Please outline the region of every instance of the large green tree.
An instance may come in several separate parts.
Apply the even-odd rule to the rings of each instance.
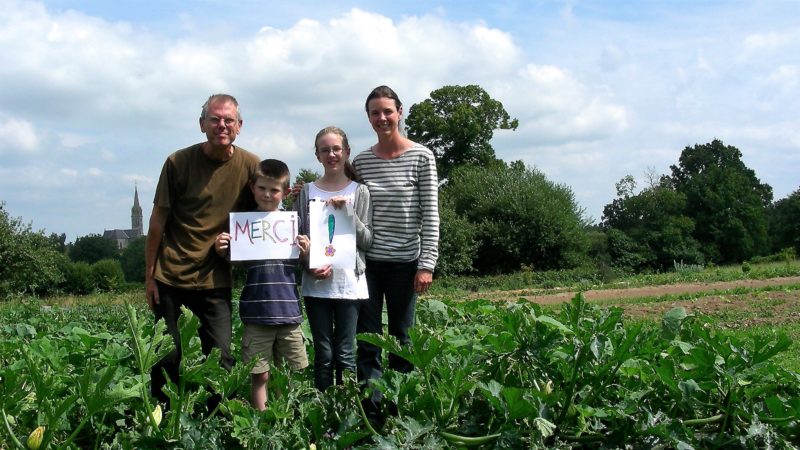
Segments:
[[[447,179],[454,168],[466,164],[485,167],[498,162],[490,142],[496,129],[516,129],[518,125],[517,119],[512,119],[500,102],[491,98],[487,92],[478,85],[457,86],[453,85],[440,88],[431,92],[430,98],[412,106],[406,120],[406,124],[409,138],[428,147],[435,153],[440,180]]]
[[[5,208],[5,203],[0,201],[0,298],[19,293],[30,293],[45,294],[54,291],[64,278],[62,269],[66,264],[66,257],[56,248],[56,244],[41,231],[33,231],[30,224],[24,224],[20,218],[11,217]]]
[[[675,189],[686,197],[686,213],[693,219],[695,226],[693,235],[700,244],[703,252],[709,260],[721,263],[740,262],[754,256],[768,253],[769,247],[767,209],[772,200],[772,188],[767,184],[761,183],[754,171],[748,168],[741,159],[742,154],[736,147],[724,145],[722,141],[714,139],[711,143],[684,148],[677,165],[672,165],[671,182]]]
[[[609,232],[609,252],[614,265],[628,269],[639,270],[648,268],[663,270],[673,266],[673,261],[682,261],[688,263],[703,263],[703,256],[699,250],[699,245],[692,235],[694,228],[693,220],[685,215],[686,199],[685,195],[673,189],[665,178],[635,194],[636,184],[632,176],[628,175],[617,184],[617,198],[604,207],[602,224]]]
[[[583,211],[577,204],[569,187],[549,181],[542,173],[517,161],[509,165],[499,164],[485,168],[473,166],[462,166],[455,169],[442,192],[443,202],[457,214],[475,226],[475,239],[479,242],[474,264],[479,273],[496,273],[517,271],[523,264],[538,269],[557,269],[574,267],[583,261],[587,247],[586,232],[586,221],[583,216]]]
[[[146,236],[142,236],[131,240],[125,248],[121,251],[120,258],[120,262],[124,275],[125,280],[129,282],[145,282],[145,252]]]
[[[800,188],[786,197],[775,202],[770,209],[770,235],[772,239],[772,250],[776,252],[788,248],[794,248],[797,254],[800,254]]]
[[[119,250],[115,241],[109,240],[98,234],[89,234],[89,235],[78,237],[74,243],[69,246],[68,253],[70,260],[77,262],[84,262],[92,264],[103,259],[119,259]]]

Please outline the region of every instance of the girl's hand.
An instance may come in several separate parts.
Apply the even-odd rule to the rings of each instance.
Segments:
[[[214,245],[216,253],[223,258],[228,253],[230,245],[230,235],[224,232],[219,234],[215,240]]]
[[[326,265],[325,267],[313,269],[309,269],[309,273],[316,279],[320,280],[328,278],[332,276],[333,270],[330,265]]]
[[[347,198],[342,196],[336,196],[329,199],[328,199],[326,203],[331,206],[332,206],[336,209],[340,209],[344,207],[347,203]]]

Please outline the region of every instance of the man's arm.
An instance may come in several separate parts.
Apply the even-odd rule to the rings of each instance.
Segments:
[[[159,303],[159,299],[158,292],[154,276],[155,267],[162,240],[162,238],[169,212],[169,208],[154,206],[150,217],[145,249],[145,278],[146,300],[152,311],[155,305]]]

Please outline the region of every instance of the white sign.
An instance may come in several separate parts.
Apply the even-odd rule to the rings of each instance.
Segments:
[[[310,235],[309,268],[318,268],[330,265],[334,268],[345,269],[355,269],[356,259],[356,243],[355,218],[352,206],[338,209],[328,205],[323,201],[312,199],[309,203],[309,225]]]
[[[297,212],[275,211],[267,212],[230,213],[230,239],[231,261],[278,259],[297,259],[299,255],[299,248],[296,244],[296,239],[298,232]]]

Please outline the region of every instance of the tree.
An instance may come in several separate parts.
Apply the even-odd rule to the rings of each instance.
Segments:
[[[308,183],[312,182],[316,180],[320,177],[320,174],[310,169],[301,168],[295,178],[295,184],[300,183]],[[282,203],[285,210],[293,210],[296,197],[292,195],[288,196],[285,196]]]
[[[772,200],[772,188],[767,184],[762,184],[753,171],[745,166],[741,159],[742,154],[737,148],[725,145],[715,138],[711,143],[684,148],[677,165],[672,165],[671,183],[675,190],[686,197],[686,214],[694,220],[695,228],[692,236],[700,243],[703,252],[709,260],[722,263],[743,261],[753,256],[764,254],[769,250],[769,243],[766,211]]]
[[[55,233],[51,233],[47,239],[53,244],[55,250],[62,254],[66,254],[66,234],[64,233],[59,234]]]
[[[433,151],[436,156],[440,180],[447,179],[454,168],[463,165],[468,164],[485,167],[498,162],[494,150],[490,144],[495,129],[516,129],[518,125],[517,119],[511,119],[501,102],[493,99],[478,85],[459,86],[455,85],[442,87],[430,93],[430,98],[412,106],[406,121],[409,138],[424,145]]]
[[[692,236],[694,229],[694,222],[686,214],[686,197],[672,188],[666,178],[661,177],[661,184],[655,184],[651,175],[651,185],[635,195],[636,183],[632,176],[628,175],[617,183],[617,198],[610,204],[605,206],[602,223],[604,228],[625,235],[609,234],[609,251],[614,266],[638,271],[647,268],[665,270],[673,265],[673,261],[682,261],[695,264],[703,262],[703,256],[699,250],[699,245]]]
[[[771,247],[773,252],[778,252],[786,248],[795,248],[796,254],[800,254],[800,188],[783,199],[778,200],[769,208],[770,235],[772,239]]]
[[[86,236],[78,237],[68,250],[68,255],[71,260],[76,262],[80,261],[92,264],[103,259],[117,259],[119,255],[119,251],[115,242],[104,238],[98,234],[91,234]]]
[[[41,231],[37,232],[33,231],[30,224],[24,224],[20,218],[12,218],[5,209],[5,203],[0,201],[0,296],[6,296],[19,293],[28,293],[45,294],[54,291],[64,278],[62,268],[66,263],[66,257],[56,249],[52,241]]]
[[[508,165],[500,164],[485,168],[470,166],[461,166],[454,170],[450,179],[442,190],[443,204],[450,205],[456,214],[466,219],[477,228],[476,237],[478,248],[475,268],[482,274],[518,271],[523,264],[540,269],[558,269],[575,267],[584,259],[586,250],[586,222],[571,190],[566,186],[554,183],[546,179],[542,173],[519,162]]]
[[[691,236],[694,229],[694,222],[686,214],[686,197],[673,189],[666,177],[657,182],[653,176],[649,175],[651,185],[635,195],[636,181],[630,174],[617,183],[617,198],[604,208],[602,226],[609,231],[615,230],[617,234],[609,234],[609,251],[614,266],[640,271],[648,268],[662,270],[672,267],[674,261],[682,261],[693,264],[703,263],[703,256],[700,252],[698,242]]]
[[[122,251],[120,257],[120,261],[125,280],[129,282],[145,282],[145,250],[146,236],[141,236],[130,241],[128,245]]]

